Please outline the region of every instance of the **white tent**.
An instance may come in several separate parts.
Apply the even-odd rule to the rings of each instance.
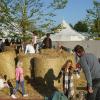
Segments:
[[[80,41],[85,40],[85,36],[84,36],[71,28],[63,19],[61,26],[65,28],[63,29],[57,33],[53,34],[50,36],[53,42],[54,41]]]

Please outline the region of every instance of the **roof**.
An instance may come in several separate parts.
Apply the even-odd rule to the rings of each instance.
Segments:
[[[65,28],[63,29],[57,33],[53,34],[50,36],[53,42],[54,41],[80,41],[85,40],[85,36],[72,29],[69,24],[68,24],[63,20],[61,24],[62,28],[63,27]]]

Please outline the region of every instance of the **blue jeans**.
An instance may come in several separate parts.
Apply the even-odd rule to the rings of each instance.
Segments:
[[[100,78],[98,79],[94,79],[93,82],[93,93],[90,94],[89,92],[87,95],[87,100],[100,100]]]
[[[19,82],[21,81],[16,81],[16,88],[14,90],[14,94],[18,91],[19,87],[19,85],[21,85],[22,91],[22,95],[26,94],[25,93],[24,82],[24,81]]]

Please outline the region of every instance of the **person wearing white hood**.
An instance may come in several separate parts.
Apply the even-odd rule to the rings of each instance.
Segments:
[[[30,53],[35,53],[35,50],[33,45],[31,41],[26,45],[25,54]]]

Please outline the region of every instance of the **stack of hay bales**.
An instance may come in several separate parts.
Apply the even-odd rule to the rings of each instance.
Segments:
[[[65,63],[66,59],[67,59],[71,58],[74,62],[74,57],[71,56],[74,56],[63,51],[61,53],[59,50],[53,49],[42,49],[40,54],[27,54],[21,53],[18,55],[18,59],[22,61],[23,62],[24,76],[33,77],[35,77],[31,75],[35,75],[33,74],[38,75],[36,73],[40,72],[39,71],[39,69],[34,69],[39,67],[36,66],[40,66],[40,69],[42,69],[42,67],[47,67],[47,72],[49,68],[49,66],[47,66],[51,63],[52,66],[55,66],[53,67],[54,69],[57,65],[58,69],[58,71],[54,72],[54,73],[58,72],[57,75],[59,73],[59,69],[60,70],[58,66],[60,66],[61,69],[61,66]],[[46,66],[47,63],[48,65]],[[67,56],[68,54],[68,58]],[[46,61],[47,60],[49,61]],[[52,65],[53,64],[55,65]]]
[[[56,56],[57,57],[62,56],[66,57],[67,53],[68,55],[69,53],[62,50],[62,51],[58,49],[41,49],[40,52],[43,56],[44,55],[55,57]]]
[[[45,83],[49,84],[53,84],[55,88],[56,87],[58,90],[62,90],[62,85],[63,87],[62,83],[62,79],[60,83],[56,80],[56,78],[58,75],[60,71],[62,66],[65,64],[66,60],[71,59],[73,62],[74,67],[75,65],[75,58],[73,54],[70,54],[64,51],[59,52],[61,51],[54,49],[43,49],[42,51],[41,49],[41,54],[38,56],[34,58],[34,67],[35,77],[40,77],[44,79]],[[50,83],[51,82],[53,83]]]
[[[55,88],[56,89],[62,91],[63,89],[63,84],[62,86],[63,82],[61,77],[60,82],[60,84],[56,79],[60,71],[62,66],[65,64],[66,60],[70,59],[74,62],[73,63],[74,68],[76,64],[75,63],[75,58],[73,54],[63,51],[61,51],[57,49],[42,49],[40,53],[41,54],[26,54],[22,53],[18,55],[18,58],[23,61],[24,76],[32,77],[33,73],[35,77],[35,79],[32,84],[33,84],[34,89],[38,91],[39,93],[43,95],[47,95],[48,94],[49,96],[51,92],[51,95]]]
[[[42,49],[40,53],[41,54],[25,54],[23,53],[18,55],[18,58],[23,61],[24,76],[32,77],[32,73],[33,75],[34,73],[36,81],[35,79],[32,84],[33,84],[35,90],[36,89],[40,94],[44,95],[48,95],[46,94],[50,95],[51,92],[51,95],[54,90],[51,89],[54,88],[52,89],[56,88],[58,90],[62,91],[63,85],[62,86],[63,82],[61,77],[60,82],[60,84],[56,79],[60,71],[62,66],[65,64],[66,60],[70,59],[74,62],[73,63],[74,68],[76,64],[75,63],[75,59],[74,54],[69,53],[64,51],[61,51],[57,49]],[[77,86],[78,82],[79,84],[81,83],[77,81],[79,80],[76,80],[75,83]]]
[[[56,80],[56,78],[58,75],[60,71],[60,70],[64,63],[64,59],[61,57],[55,57],[41,56],[43,57],[39,56],[41,57],[35,57],[34,60],[34,64],[35,66],[34,67],[35,77],[39,77],[43,78],[46,84],[48,84],[48,80],[49,82],[50,83],[57,87],[57,85],[60,89],[59,84]]]
[[[35,76],[36,82],[36,83],[39,82],[43,84],[38,84],[38,86],[36,86],[36,90],[38,87],[38,91],[39,89],[45,91],[45,89],[49,89],[45,87],[48,87],[46,86],[54,87],[60,90],[62,90],[62,78],[61,81],[59,84],[57,79],[56,81],[56,78],[58,75],[61,69],[61,68],[65,63],[67,59],[71,59],[73,62],[75,66],[75,62],[74,55],[72,54],[70,54],[64,51],[61,51],[57,49],[44,49],[42,50],[41,50],[40,54],[20,54],[18,55],[18,59],[22,61],[23,62],[24,76],[32,77]],[[35,84],[35,81],[32,82]],[[39,88],[44,88],[42,89]]]
[[[5,51],[7,52],[0,53],[0,74],[5,75],[7,75],[8,79],[14,79],[15,77],[15,59],[16,55],[14,51]]]
[[[40,51],[41,55],[49,57],[62,57],[63,58],[62,61],[64,58],[64,61],[70,59],[73,61],[73,65],[75,68],[75,59],[74,54],[67,52],[63,50],[62,51],[58,49],[43,49]]]

